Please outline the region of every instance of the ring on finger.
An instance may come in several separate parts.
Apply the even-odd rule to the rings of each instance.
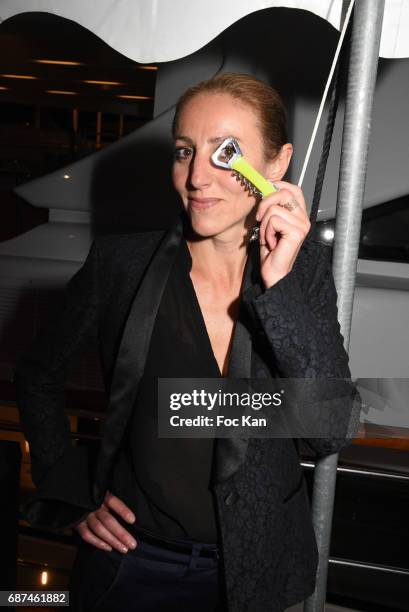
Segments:
[[[299,202],[297,201],[295,197],[292,197],[289,202],[283,203],[279,203],[278,205],[285,208],[290,212],[291,212],[297,208],[299,206],[300,206]]]

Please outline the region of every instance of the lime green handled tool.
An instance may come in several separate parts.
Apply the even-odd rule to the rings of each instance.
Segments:
[[[216,166],[232,170],[236,177],[249,192],[257,197],[262,198],[277,191],[277,188],[263,177],[251,164],[246,161],[242,154],[239,144],[234,138],[231,137],[224,140],[212,155],[212,161]],[[257,223],[253,228],[253,231],[249,241],[257,240],[258,236],[259,226]]]
[[[226,138],[217,149],[212,156],[212,160],[214,164],[220,167],[232,170],[236,175],[237,179],[241,181],[246,189],[255,195],[260,197],[264,197],[277,191],[276,187],[268,181],[252,166],[247,162],[243,156],[238,142],[233,138]]]

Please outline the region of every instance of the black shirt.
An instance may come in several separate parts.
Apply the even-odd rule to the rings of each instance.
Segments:
[[[164,291],[153,329],[143,377],[140,383],[132,416],[128,425],[127,434],[116,463],[111,490],[133,510],[136,516],[136,524],[159,535],[181,539],[189,539],[210,543],[217,542],[214,502],[209,486],[214,443],[214,439],[176,439],[158,438],[157,407],[157,378],[220,377],[220,371],[212,349],[195,291],[190,277],[191,259],[186,242],[183,238]]]

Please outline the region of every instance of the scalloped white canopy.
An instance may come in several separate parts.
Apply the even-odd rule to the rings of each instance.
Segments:
[[[178,59],[191,54],[201,48],[232,24],[248,14],[271,7],[282,7],[307,10],[326,20],[339,30],[342,0],[157,0],[99,0],[95,3],[82,0],[70,0],[66,2],[55,0],[0,0],[0,21],[17,14],[34,11],[51,13],[71,20],[88,29],[117,51],[139,63],[164,62]],[[398,58],[409,57],[409,0],[386,0],[379,56],[387,58]]]

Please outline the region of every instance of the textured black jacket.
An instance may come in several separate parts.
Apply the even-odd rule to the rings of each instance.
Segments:
[[[38,489],[25,509],[26,518],[35,526],[60,530],[79,523],[87,514],[100,506],[108,487],[113,464],[132,409],[149,344],[150,336],[163,290],[182,235],[180,223],[170,231],[102,237],[96,239],[84,264],[67,285],[65,308],[19,363],[16,372],[18,402],[23,429],[30,446],[33,479]],[[305,483],[293,439],[218,439],[216,443],[212,486],[217,502],[217,516],[229,612],[278,612],[310,595],[314,591],[317,551]],[[351,377],[337,318],[336,295],[330,264],[330,249],[308,238],[303,244],[292,271],[268,290],[256,292],[251,288],[242,295],[252,322],[249,330],[241,325],[234,338],[236,363],[231,365],[237,376],[266,377],[261,364],[251,358],[251,342],[261,335],[268,345],[273,361],[270,368],[283,377]],[[101,363],[109,404],[100,451],[96,463],[91,463],[85,446],[71,446],[68,420],[64,411],[64,385],[66,369],[89,336],[98,337]],[[351,440],[343,437],[306,440],[319,457],[337,452]],[[338,402],[342,406],[346,424],[350,422],[351,408],[357,413],[354,388],[352,382]]]

